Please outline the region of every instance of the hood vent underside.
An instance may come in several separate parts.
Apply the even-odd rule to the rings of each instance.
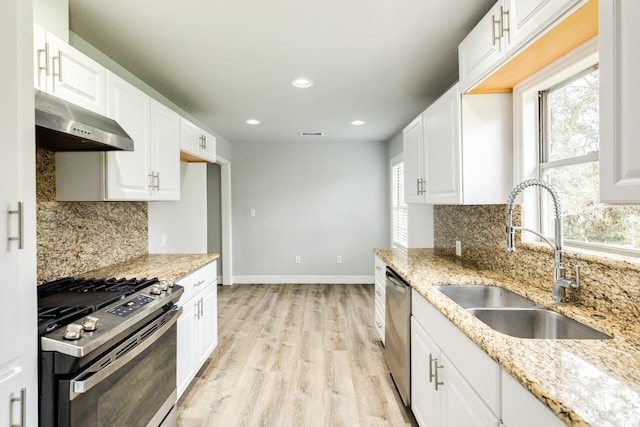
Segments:
[[[35,99],[36,146],[51,151],[111,151],[115,150],[128,151],[133,151],[134,147],[133,141],[116,121],[88,110],[36,89]]]

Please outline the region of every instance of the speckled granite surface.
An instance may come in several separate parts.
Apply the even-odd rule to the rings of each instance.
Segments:
[[[438,253],[455,255],[455,240],[462,240],[462,258],[468,263],[499,272],[513,279],[525,282],[531,287],[536,287],[543,291],[551,290],[553,278],[552,266],[553,262],[553,251],[546,243],[520,243],[520,233],[516,233],[517,251],[511,254],[504,253],[504,232],[507,215],[506,205],[486,205],[482,206],[434,206],[434,243]],[[589,307],[606,316],[619,318],[620,324],[632,325],[640,320],[640,259],[620,256],[601,256],[582,250],[565,249],[566,274],[567,278],[574,278],[576,262],[581,265],[581,287],[576,290],[568,290],[567,293],[574,303]],[[518,205],[514,217],[514,224],[520,224],[520,210]]]
[[[409,282],[411,286],[446,316],[491,357],[554,412],[568,426],[640,426],[640,333],[635,325],[628,322],[626,316],[604,315],[592,307],[579,304],[550,305],[551,288],[523,285],[523,282],[496,271],[478,267],[476,263],[463,261],[459,258],[443,255],[431,249],[415,249],[403,250],[375,249],[375,253]],[[442,284],[490,284],[507,288],[612,336],[612,340],[530,340],[511,337],[494,331],[431,286]]]
[[[178,280],[198,269],[210,263],[219,258],[219,254],[152,254],[136,257],[129,260],[86,272],[77,275],[77,277],[108,278],[112,277],[121,278],[151,278],[156,277],[161,280],[165,280],[169,279]]]
[[[39,149],[36,154],[37,242],[37,268],[39,284],[62,277],[76,275],[89,270],[106,266],[148,253],[148,204],[144,202],[56,202],[55,197],[55,153]]]

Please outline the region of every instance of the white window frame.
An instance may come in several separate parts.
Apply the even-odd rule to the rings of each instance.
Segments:
[[[394,221],[394,171],[394,166],[400,163],[404,163],[404,154],[403,153],[393,157],[390,161],[389,177],[390,181],[389,203],[390,211],[390,239],[392,247],[403,248],[408,248],[408,204],[404,200],[405,214],[406,218],[405,225],[406,227],[404,231],[405,241],[396,241],[394,230],[396,229],[396,225]],[[404,179],[400,181],[401,188],[404,188]]]
[[[528,179],[539,178],[539,122],[538,95],[539,91],[547,89],[573,76],[598,63],[599,59],[598,48],[598,37],[594,38],[578,47],[530,77],[513,88],[514,122],[514,182],[518,183]],[[520,200],[522,204],[523,226],[540,232],[541,224],[538,192],[532,191],[525,191],[521,193]],[[531,233],[522,233],[522,240],[530,242],[538,241],[537,237]]]

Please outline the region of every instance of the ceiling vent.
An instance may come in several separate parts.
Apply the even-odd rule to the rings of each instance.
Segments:
[[[323,136],[323,132],[300,132],[300,135],[303,136]]]

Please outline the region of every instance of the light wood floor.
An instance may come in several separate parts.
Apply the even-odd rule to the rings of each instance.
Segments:
[[[382,344],[378,340],[374,327],[374,285],[236,285],[218,288],[219,345],[179,402],[178,426],[275,426],[279,427],[296,426],[366,427],[373,426],[416,426],[415,421],[401,403],[385,366]]]

